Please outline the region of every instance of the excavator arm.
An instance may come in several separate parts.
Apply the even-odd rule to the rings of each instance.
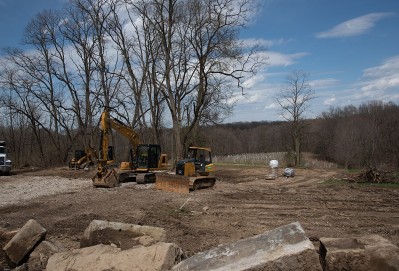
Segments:
[[[101,115],[100,123],[101,137],[101,158],[106,160],[110,160],[108,155],[109,139],[109,132],[111,128],[127,138],[129,140],[133,150],[136,150],[137,146],[140,142],[138,134],[131,128],[115,118],[111,118],[108,110],[105,110]]]
[[[138,135],[133,129],[124,124],[118,120],[110,117],[110,114],[108,110],[104,110],[101,115],[100,122],[101,139],[100,146],[100,157],[98,165],[97,174],[92,178],[94,187],[113,187],[119,185],[119,178],[115,168],[109,169],[107,164],[115,164],[112,156],[109,152],[109,138],[110,130],[113,129],[119,133],[127,138],[130,142],[132,146],[134,152],[140,142]],[[129,162],[122,162],[121,168],[128,169],[132,169],[135,165]]]

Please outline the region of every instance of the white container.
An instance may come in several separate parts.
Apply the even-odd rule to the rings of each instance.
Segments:
[[[269,163],[270,168],[269,171],[269,176],[274,179],[278,177],[278,161],[276,160],[271,160]]]
[[[273,168],[277,168],[278,166],[278,160],[271,160],[269,164],[270,167]]]

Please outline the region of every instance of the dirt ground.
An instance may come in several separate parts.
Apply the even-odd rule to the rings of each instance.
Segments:
[[[141,185],[126,183],[120,187],[109,189],[92,188],[90,178],[94,175],[94,171],[72,170],[61,168],[51,170],[19,173],[9,176],[0,176],[0,192],[6,185],[24,179],[28,182],[41,182],[39,176],[53,176],[52,182],[67,180],[73,183],[85,183],[79,187],[49,195],[44,194],[37,198],[24,197],[17,203],[0,205],[0,228],[15,229],[21,227],[32,217],[48,230],[48,236],[64,243],[67,248],[77,248],[84,230],[92,220],[96,219],[162,227],[166,229],[167,241],[176,243],[189,255],[226,243],[249,237],[296,221],[300,222],[308,237],[313,241],[321,237],[345,237],[372,234],[379,234],[399,246],[399,189],[360,185],[355,183],[325,182],[343,174],[339,170],[309,169],[296,170],[296,176],[292,178],[279,177],[275,180],[266,180],[268,168],[256,167],[220,166],[217,173],[218,180],[214,188],[195,191],[189,194],[180,194],[156,190],[153,184]],[[47,184],[40,187],[45,192]]]

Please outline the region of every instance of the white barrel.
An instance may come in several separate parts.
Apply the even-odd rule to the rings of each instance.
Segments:
[[[278,160],[271,160],[269,164],[270,167],[273,168],[277,168],[278,166]]]

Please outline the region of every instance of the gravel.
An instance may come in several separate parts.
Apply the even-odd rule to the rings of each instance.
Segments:
[[[0,176],[0,207],[10,206],[15,204],[24,205],[24,201],[27,201],[44,196],[77,191],[83,188],[92,187],[92,181],[88,179],[81,179],[79,178],[73,179],[55,176],[18,176],[17,178],[14,176]]]

